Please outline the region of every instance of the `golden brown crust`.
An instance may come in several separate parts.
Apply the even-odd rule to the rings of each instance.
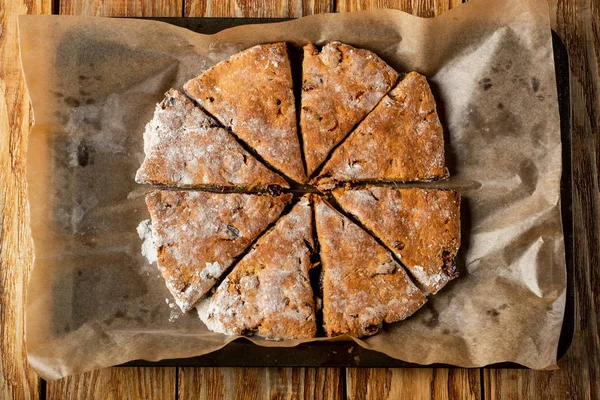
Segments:
[[[209,69],[199,76],[187,82],[184,86],[185,92],[213,115],[223,124],[232,129],[233,133],[253,148],[267,162],[279,171],[298,182],[305,182],[306,177],[302,161],[297,131],[296,115],[290,63],[285,42],[255,46],[239,53]]]
[[[417,280],[431,292],[435,294],[449,281],[459,275],[453,260],[460,246],[460,196],[458,192],[447,190],[397,189],[386,187],[372,187],[367,189],[357,190],[336,189],[333,193],[336,199],[342,207],[357,218],[389,247]]]
[[[304,195],[287,215],[279,217],[292,198],[291,194],[277,196],[179,191],[155,191],[145,197],[152,219],[152,239],[157,249],[158,267],[177,303],[185,312],[195,305],[236,261],[246,253],[212,295],[198,304],[199,315],[210,330],[230,335],[257,334],[274,340],[316,337],[315,303],[309,277],[313,248],[313,227],[319,239],[322,275],[324,329],[329,337],[344,334],[361,337],[375,334],[383,322],[392,323],[409,317],[428,300],[382,242],[393,252],[428,291],[434,294],[458,274],[454,262],[460,240],[460,195],[454,191],[374,187],[363,189],[336,189],[332,192],[340,205],[360,221],[364,229],[317,195]],[[144,133],[146,158],[136,177],[137,182],[194,188],[231,187],[243,190],[263,189],[270,185],[289,187],[285,179],[268,169],[257,157],[302,184],[306,179],[298,140],[290,61],[285,43],[259,45],[239,53],[184,84],[185,92],[234,133],[219,127],[217,121],[177,90],[170,89]],[[300,121],[308,174],[314,173],[340,141],[346,139],[312,183],[322,190],[334,189],[339,182],[423,181],[445,178],[443,134],[433,96],[425,78],[412,71],[388,93],[399,75],[374,53],[333,41],[319,51],[312,43],[304,47],[302,100]],[[256,158],[234,139],[235,135],[255,150]],[[249,246],[273,223],[250,251]],[[314,199],[314,219],[309,198]],[[364,118],[353,133],[346,135]]]
[[[449,174],[445,166],[443,131],[436,109],[435,100],[425,77],[415,72],[411,72],[393,89],[383,99],[377,106],[336,150],[321,172],[317,181],[322,184],[331,180],[335,182],[344,181],[428,181],[446,178]]]
[[[272,184],[284,187],[290,187],[284,179],[264,166],[250,154],[224,129],[218,126],[218,123],[193,104],[189,98],[175,89],[170,89],[161,103],[157,104],[153,119],[147,124],[144,134],[144,146],[146,157],[136,176],[136,182],[167,186],[197,188],[230,187],[248,190],[263,189]]]
[[[235,267],[219,287],[213,296],[205,300],[198,306],[200,317],[211,330],[231,335],[240,335],[256,332],[261,336],[275,340],[316,337],[316,324],[313,295],[309,277],[309,270],[312,266],[310,256],[314,246],[312,235],[312,213],[308,197],[303,197],[290,213],[282,217],[273,228],[260,238],[253,248]]]
[[[398,74],[374,53],[337,42],[331,42],[323,47],[320,53],[314,45],[310,44],[304,46],[303,79],[300,122],[308,176],[312,174],[326,158],[329,153],[367,113],[371,111],[397,80]]]
[[[394,260],[389,252],[376,242],[373,237],[346,217],[335,210],[323,200],[316,198],[315,203],[316,228],[321,251],[321,259],[323,267],[323,315],[326,332],[328,336],[343,334],[359,337],[375,334],[383,322],[391,323],[405,319],[414,313],[426,302],[426,298],[412,282],[402,267]]]
[[[244,194],[224,194],[184,191],[153,191],[146,196],[146,201],[152,220],[152,233],[158,256],[158,267],[177,303],[183,311],[189,310],[216,282],[222,274],[232,263],[268,225],[276,220],[284,208],[291,200],[291,194],[285,194],[278,197]]]

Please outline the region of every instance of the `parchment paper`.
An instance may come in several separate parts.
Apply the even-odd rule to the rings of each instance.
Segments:
[[[183,83],[219,61],[257,43],[285,41],[300,46],[310,41],[320,44],[334,40],[373,50],[400,72],[414,70],[424,73],[432,84],[445,130],[448,162],[452,178],[443,184],[461,189],[463,235],[459,263],[463,273],[409,320],[387,326],[379,334],[356,343],[406,361],[427,364],[436,362],[472,367],[510,360],[537,369],[554,367],[565,301],[566,275],[558,190],[561,170],[561,143],[548,10],[545,0],[473,0],[429,21],[391,10],[312,16],[289,22],[233,28],[215,35],[201,35],[165,24],[151,21],[80,17],[20,16],[21,48],[26,79],[37,122],[29,138],[28,171],[32,229],[35,247],[35,265],[28,292],[26,336],[29,361],[43,377],[49,379],[138,359],[154,360],[202,355],[220,348],[233,339],[208,331],[194,313],[180,316],[154,264],[150,266],[141,255],[136,226],[148,216],[142,197],[146,189],[134,182],[134,175],[143,158],[142,130],[167,88],[182,88]],[[262,346],[295,346],[299,341],[271,342],[253,338]]]

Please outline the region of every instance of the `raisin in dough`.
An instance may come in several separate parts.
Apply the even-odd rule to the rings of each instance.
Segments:
[[[275,197],[259,195],[233,193],[229,194],[183,191],[153,191],[146,196],[146,202],[151,216],[153,241],[157,249],[158,259],[158,267],[162,274],[170,291],[181,309],[187,312],[212,287],[234,260],[248,248],[255,238],[277,219],[285,207],[291,200],[291,193]]]
[[[298,182],[305,182],[306,177],[302,161],[298,137],[295,104],[292,86],[291,66],[285,42],[255,46],[236,54],[229,59],[221,62],[185,84],[184,91],[226,126],[232,129],[233,133],[255,150],[266,162],[285,175]]]
[[[316,198],[315,211],[317,232],[323,269],[323,315],[326,333],[330,336],[345,334],[356,337],[368,336],[377,333],[379,325],[384,322],[391,323],[405,319],[414,313],[426,302],[426,298],[412,282],[402,267],[392,258],[391,254],[368,233],[341,214],[320,198]]]
[[[300,122],[308,176],[312,175],[336,145],[350,132],[352,128],[372,110],[397,80],[398,74],[374,53],[337,42],[331,42],[323,47],[320,52],[312,43],[304,46],[303,78]]]
[[[230,335],[238,335],[256,333],[264,337],[277,340],[316,337],[316,324],[313,295],[309,277],[309,270],[312,266],[310,256],[314,246],[312,236],[312,210],[308,199],[305,195],[289,214],[282,217],[273,228],[260,238],[251,251],[238,263],[212,296],[202,301],[198,307],[200,317],[210,330]]]

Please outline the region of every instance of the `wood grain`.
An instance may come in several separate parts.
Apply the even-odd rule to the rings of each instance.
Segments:
[[[252,1],[230,0],[186,0],[185,5],[184,16],[189,17],[252,17],[275,18],[292,18],[319,13],[334,12],[334,2],[329,0],[262,0]]]
[[[571,76],[571,96],[574,188],[573,186],[575,291],[576,319],[574,340],[568,353],[559,363],[560,369],[553,371],[509,370],[486,370],[484,377],[486,399],[516,399],[525,398],[548,399],[599,399],[600,395],[600,274],[599,264],[600,224],[599,170],[600,164],[600,75],[599,71],[600,51],[600,3],[593,0],[553,0],[549,6],[553,12],[552,23],[565,43],[569,52]]]
[[[248,17],[271,18],[290,18],[302,16],[303,10],[302,0],[256,0],[252,1],[236,0],[187,0],[185,3],[185,11],[184,16],[189,17]]]
[[[36,0],[32,1],[15,1],[0,4],[0,352],[1,356],[0,369],[0,398],[5,399],[37,398],[41,381],[27,363],[24,341],[24,306],[26,302],[25,288],[29,278],[32,257],[25,177],[25,153],[27,137],[32,121],[30,104],[20,66],[20,57],[17,32],[17,15],[26,13],[47,14],[52,10],[50,0]]]
[[[347,392],[349,400],[364,400],[368,399],[379,400],[388,400],[455,399],[481,399],[480,379],[478,370],[432,368],[412,369],[363,369],[349,368],[347,372]]]
[[[479,399],[481,393],[480,370],[452,369],[422,369],[348,369],[346,376],[348,397],[352,399],[453,399]],[[337,5],[337,11],[342,12],[381,8],[387,8],[398,9],[422,17],[434,17],[460,4],[461,0],[338,0]]]
[[[60,0],[60,15],[87,15],[100,16],[123,17],[148,17],[152,16],[173,17],[181,17],[183,5],[181,0],[160,0],[156,1],[150,0],[135,0],[131,1],[107,0]]]
[[[309,15],[323,13],[327,13],[334,12],[335,8],[334,1],[322,0],[303,0],[303,15]]]
[[[116,400],[129,399],[139,399],[152,400],[175,399],[176,395],[175,381],[176,383],[175,368],[135,368],[108,368],[59,380],[55,382],[48,382],[47,394],[46,398],[50,400],[81,399]]]
[[[97,371],[86,373],[47,383],[47,398],[54,399],[169,399],[175,398],[176,368],[108,368]],[[78,0],[74,1],[62,0],[60,4],[60,13],[71,15],[120,16],[182,16],[182,2],[178,0],[163,0],[155,3],[151,0],[133,1],[94,1]]]
[[[326,400],[343,399],[343,389],[341,376],[343,370],[332,368],[180,368],[178,400],[197,399],[217,400],[236,399],[244,400],[257,399],[322,399]]]
[[[442,13],[462,3],[462,0],[338,0],[336,8],[338,12],[344,12],[382,8],[398,9],[417,16],[424,17],[433,17]]]

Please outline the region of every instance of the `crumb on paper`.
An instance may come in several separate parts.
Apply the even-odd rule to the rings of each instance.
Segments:
[[[147,259],[149,264],[151,264],[157,261],[157,252],[152,233],[151,224],[150,220],[144,220],[138,225],[137,230],[139,236],[143,241],[141,248],[141,252],[143,256]]]
[[[183,314],[183,313],[179,307],[176,303],[177,302],[172,302],[168,299],[170,298],[165,298],[165,303],[169,306],[170,310],[169,322],[173,322],[180,318]]]

